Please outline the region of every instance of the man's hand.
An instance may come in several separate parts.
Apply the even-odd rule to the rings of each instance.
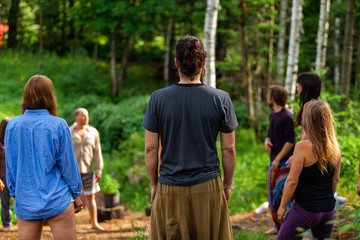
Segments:
[[[1,179],[0,180],[0,191],[4,191],[2,190],[6,187],[5,186]]]
[[[280,163],[280,161],[276,159],[274,159],[272,163],[272,168],[274,171],[278,171]]]
[[[150,202],[153,203],[156,193],[157,185],[153,185],[151,191],[151,197]]]
[[[79,196],[74,199],[74,203],[75,213],[77,213],[81,211],[83,207],[82,206],[83,204],[80,198],[80,196]]]
[[[265,145],[265,150],[270,153],[271,153],[271,148],[272,150],[273,145],[270,140],[270,138],[266,138],[265,140],[264,147]]]
[[[101,179],[101,174],[97,173],[96,175],[95,173],[96,182],[99,182]]]
[[[229,201],[231,197],[231,188],[229,185],[228,187],[226,183],[222,183],[224,184],[224,191],[226,198],[228,204],[229,202]]]

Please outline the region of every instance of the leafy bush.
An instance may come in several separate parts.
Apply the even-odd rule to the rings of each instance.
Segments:
[[[79,107],[83,107],[87,108],[89,112],[90,124],[98,130],[100,134],[100,138],[103,152],[109,153],[114,150],[120,150],[120,143],[130,138],[132,134],[140,131],[144,131],[142,127],[142,122],[149,98],[149,96],[137,96],[122,101],[117,104],[112,103],[92,95],[86,95],[72,102],[64,104],[62,108],[61,116],[65,118],[70,126],[74,121],[74,110]]]
[[[343,212],[349,212],[341,221],[341,227],[339,231],[340,233],[345,232],[351,229],[352,229],[354,233],[355,239],[360,239],[360,206],[359,206],[355,204],[351,204],[353,205],[348,205],[340,209],[339,210]]]
[[[115,194],[119,192],[120,185],[116,179],[111,177],[109,174],[106,174],[105,177],[102,178],[99,184],[100,184],[101,190],[104,194]]]

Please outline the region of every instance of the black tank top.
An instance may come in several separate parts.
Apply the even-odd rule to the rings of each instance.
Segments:
[[[312,165],[303,168],[299,178],[298,184],[295,193],[295,201],[304,209],[308,211],[315,212],[327,212],[333,210],[335,206],[335,201],[334,194],[332,190],[332,180],[334,173],[334,169],[328,165],[328,172],[323,174],[319,170],[317,162]]]

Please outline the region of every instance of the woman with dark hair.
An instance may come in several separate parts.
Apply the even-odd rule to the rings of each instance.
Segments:
[[[8,189],[6,185],[6,171],[5,152],[4,141],[5,131],[10,118],[6,117],[1,121],[0,126],[0,180],[3,184],[3,189],[0,189],[1,203],[1,218],[3,226],[3,230],[6,231],[12,230],[10,229],[11,223],[10,199],[10,194]]]
[[[299,228],[304,229],[311,229],[313,236],[317,239],[321,239],[330,238],[333,226],[329,221],[334,220],[334,214],[335,200],[334,196],[340,176],[341,160],[341,156],[333,125],[333,119],[329,104],[323,101],[313,100],[304,104],[303,111],[303,126],[307,135],[307,139],[304,139],[296,144],[294,152],[292,164],[289,175],[285,184],[283,195],[279,209],[277,214],[280,221],[285,213],[286,205],[294,194],[294,201],[279,231],[278,238],[287,240],[296,239],[303,239],[299,236]]]
[[[143,122],[145,130],[145,161],[151,182],[151,200],[152,204],[150,239],[155,240],[164,239],[232,239],[232,233],[227,204],[231,196],[231,187],[236,158],[235,145],[235,130],[238,124],[232,103],[228,94],[224,91],[213,88],[201,83],[201,79],[204,75],[204,69],[206,53],[200,40],[195,37],[187,36],[177,41],[175,64],[178,70],[180,81],[176,84],[153,92],[149,101]],[[216,142],[219,131],[220,136],[224,176],[221,180]],[[158,166],[159,137],[162,145],[159,173]]]
[[[79,212],[83,206],[80,199],[81,189],[81,180],[79,171],[68,126],[64,120],[57,117],[56,100],[52,82],[47,76],[35,75],[28,80],[25,87],[21,107],[23,115],[12,118],[9,122],[6,130],[5,139],[7,178],[7,183],[11,196],[15,198],[14,208],[19,228],[19,239],[40,239],[44,220],[46,218],[55,239],[76,239],[75,218],[74,213]]]
[[[295,127],[296,126],[302,125],[302,116],[303,108],[304,104],[305,104],[311,100],[316,100],[320,97],[321,87],[321,80],[319,76],[317,74],[309,72],[305,72],[298,75],[296,88],[299,95],[299,103],[300,109],[296,117],[295,123]],[[304,136],[304,128],[302,131],[302,139]]]

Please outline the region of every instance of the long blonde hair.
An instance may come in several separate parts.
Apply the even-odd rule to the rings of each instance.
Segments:
[[[321,172],[324,174],[324,172],[328,172],[328,167],[329,165],[334,168],[338,162],[340,158],[340,151],[333,125],[334,122],[330,107],[328,103],[324,101],[318,100],[311,100],[304,105],[303,114],[303,126],[306,133],[313,145],[313,151],[315,155],[318,159],[318,166]]]
[[[33,75],[27,82],[25,86],[21,105],[21,109],[24,114],[26,109],[30,110],[41,109],[47,109],[52,116],[57,116],[57,105],[56,98],[54,92],[54,88],[51,80],[47,76],[41,75]]]

